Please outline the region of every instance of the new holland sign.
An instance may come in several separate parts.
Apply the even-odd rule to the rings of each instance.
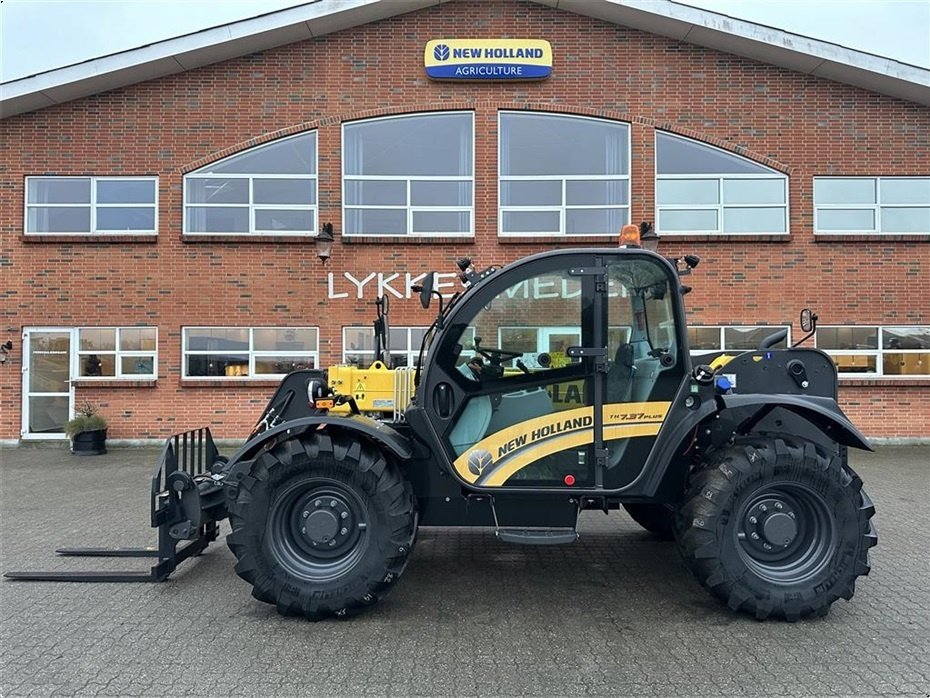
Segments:
[[[431,78],[441,80],[539,80],[549,76],[552,68],[552,50],[548,41],[535,39],[500,39],[496,40],[468,39],[440,39],[427,42],[424,53],[424,63],[427,75]]]

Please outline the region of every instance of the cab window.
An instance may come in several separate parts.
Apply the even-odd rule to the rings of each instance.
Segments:
[[[581,345],[582,290],[580,277],[570,276],[567,271],[559,270],[537,274],[504,289],[483,306],[460,332],[456,346],[458,370],[468,377],[481,378],[517,378],[526,374],[556,370],[577,363],[579,359],[568,357],[568,347]],[[461,366],[471,367],[467,373]]]

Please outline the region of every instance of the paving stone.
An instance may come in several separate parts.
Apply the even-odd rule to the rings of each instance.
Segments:
[[[222,539],[162,584],[72,584],[0,582],[0,696],[255,696],[488,696],[492,695],[693,696],[927,695],[930,691],[930,584],[926,584],[930,542],[930,448],[884,447],[876,455],[851,451],[851,460],[876,504],[880,544],[872,552],[872,574],[859,580],[853,601],[836,603],[827,618],[789,624],[735,616],[710,597],[686,571],[673,544],[657,541],[623,514],[584,513],[580,524],[581,540],[570,546],[542,547],[503,545],[486,529],[424,529],[407,571],[393,593],[369,613],[347,621],[308,622],[279,616],[274,609],[251,598],[249,588],[232,570],[234,559]],[[117,448],[98,458],[74,458],[65,449],[24,447],[0,450],[0,571],[39,569],[87,569],[99,565],[147,569],[146,561],[59,558],[52,551],[62,545],[142,546],[155,544],[148,520],[148,481],[157,450]]]

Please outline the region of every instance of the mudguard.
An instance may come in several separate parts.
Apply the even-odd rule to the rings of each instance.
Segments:
[[[728,410],[742,410],[743,414],[760,415],[774,408],[789,410],[824,433],[829,439],[842,445],[870,451],[874,450],[866,438],[852,424],[842,411],[835,400],[829,397],[785,394],[739,394],[719,395],[702,403],[696,410],[686,410],[680,407],[682,392],[673,403],[673,407],[640,478],[631,485],[626,491],[651,498],[663,491],[667,496],[680,490],[687,475],[687,461],[680,458],[677,449],[700,424],[709,425],[715,415],[724,416]],[[734,431],[742,426],[748,433],[752,431],[753,416],[749,416],[739,425],[733,424]]]
[[[260,450],[272,448],[276,443],[295,437],[324,426],[357,433],[367,440],[372,441],[385,448],[401,461],[410,459],[413,454],[412,447],[406,438],[391,427],[361,415],[343,416],[320,414],[287,421],[252,438],[231,457],[229,462],[231,470],[237,463],[253,458]]]
[[[718,401],[722,402],[724,409],[779,407],[795,413],[807,420],[836,442],[843,445],[870,451],[874,450],[864,435],[860,433],[844,414],[836,401],[831,398],[799,395],[780,394],[776,395],[758,394],[733,394],[718,396]]]

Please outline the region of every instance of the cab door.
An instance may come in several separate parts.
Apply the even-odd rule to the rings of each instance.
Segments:
[[[603,320],[607,287],[596,280],[594,255],[583,254],[542,255],[507,267],[469,293],[448,317],[446,327],[433,345],[424,387],[432,408],[427,411],[455,474],[465,485],[531,489],[598,486],[596,462],[603,429],[598,414],[604,342]]]
[[[607,347],[603,416],[606,459],[603,481],[605,490],[620,490],[632,484],[641,473],[669,413],[674,398],[681,386],[688,367],[681,342],[685,332],[677,277],[670,266],[654,255],[630,251],[620,251],[604,260],[608,292],[606,301]]]
[[[681,341],[685,330],[675,269],[657,255],[622,249],[582,253],[547,253],[510,265],[470,291],[445,320],[445,327],[433,343],[420,395],[440,449],[445,452],[453,474],[467,486],[537,491],[564,488],[620,492],[639,478],[688,368]]]

